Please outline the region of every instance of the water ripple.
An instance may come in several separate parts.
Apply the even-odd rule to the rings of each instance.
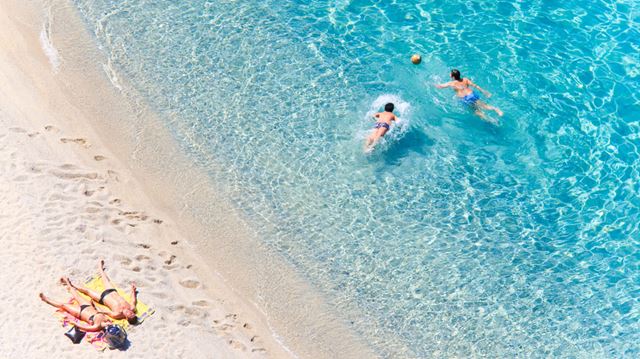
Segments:
[[[262,235],[321,290],[386,357],[635,357],[640,353],[639,188],[640,103],[639,8],[636,1],[432,1],[427,4],[407,1],[212,1],[74,0],[114,65],[169,119],[168,124],[194,160],[208,168],[221,192],[233,200]],[[371,104],[387,93],[411,105],[408,130],[368,157],[360,153]],[[449,69],[455,67],[495,94],[489,101],[507,112],[498,127],[482,122],[456,103],[450,93],[434,90],[433,83],[446,80]],[[409,66],[407,58],[414,51],[423,54],[424,66]]]

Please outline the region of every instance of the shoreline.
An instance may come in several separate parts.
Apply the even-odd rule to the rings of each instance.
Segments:
[[[262,357],[376,357],[369,347],[333,314],[322,298],[275,253],[261,243],[236,211],[215,193],[214,184],[184,155],[160,120],[103,59],[72,4],[65,2],[44,8],[12,0],[0,5],[0,17],[5,17],[0,30],[4,53],[0,60],[0,75],[3,79],[0,89],[0,117],[5,127],[23,129],[6,134],[19,151],[30,145],[22,162],[38,162],[47,150],[52,155],[47,159],[48,173],[66,173],[61,180],[77,201],[65,210],[86,211],[94,206],[112,208],[115,198],[121,206],[115,213],[138,213],[136,218],[112,218],[98,210],[88,222],[96,233],[63,233],[86,242],[61,250],[66,256],[46,260],[47,273],[34,273],[35,285],[49,294],[61,295],[62,291],[54,285],[58,275],[68,274],[78,278],[92,273],[102,245],[116,252],[135,252],[136,256],[110,253],[105,259],[116,272],[113,277],[119,283],[145,275],[156,279],[140,287],[141,299],[156,308],[156,314],[132,333],[146,351],[145,356],[158,349],[151,338],[156,325],[165,324],[172,329],[189,332],[197,328],[198,336],[184,347],[178,357],[213,351],[221,357],[245,357],[250,354]],[[56,336],[56,345],[72,351],[81,346],[69,346],[45,305],[33,300],[33,307],[47,334]],[[35,298],[32,287],[20,289],[14,299]],[[175,292],[154,298],[147,296],[156,287]],[[84,177],[75,177],[80,170],[94,174],[99,185]],[[190,316],[189,322],[168,319],[175,314]],[[129,257],[140,258],[149,257],[149,264],[139,265]],[[98,201],[85,193],[106,192]],[[50,349],[35,345],[45,351],[31,353],[35,356],[51,353]],[[48,195],[52,189],[39,188]],[[37,246],[53,246],[32,241]],[[12,255],[11,244],[6,255]]]

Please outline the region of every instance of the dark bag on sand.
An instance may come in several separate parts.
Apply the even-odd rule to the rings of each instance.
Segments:
[[[86,333],[74,326],[72,326],[72,328],[64,334],[75,344],[77,344],[81,342]]]

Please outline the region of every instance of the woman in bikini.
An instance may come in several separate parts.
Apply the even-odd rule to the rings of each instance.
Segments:
[[[79,295],[77,291],[69,285],[69,283],[64,279],[60,280],[65,284],[67,289],[72,295],[78,303],[78,305],[74,305],[66,303],[62,303],[49,298],[42,293],[39,294],[41,300],[55,307],[63,310],[75,317],[83,321],[88,324],[79,323],[73,323],[77,328],[87,332],[95,332],[100,331],[112,324],[106,314],[99,312],[95,307],[92,302]]]
[[[456,96],[460,99],[463,104],[473,107],[475,110],[475,114],[484,119],[486,119],[486,115],[484,114],[483,109],[495,111],[499,116],[503,116],[503,112],[499,108],[491,106],[480,100],[480,96],[469,87],[473,87],[482,92],[487,98],[492,96],[491,94],[480,87],[467,78],[462,78],[460,72],[454,68],[450,74],[452,81],[442,84],[435,85],[438,88],[445,88],[449,87],[453,88],[456,93]]]
[[[64,280],[72,287],[81,293],[85,294],[98,303],[109,308],[108,310],[101,310],[100,313],[103,313],[114,319],[127,319],[130,324],[137,324],[137,318],[135,313],[137,300],[137,291],[134,283],[131,284],[131,295],[132,303],[128,303],[117,291],[104,271],[104,261],[100,260],[99,270],[105,290],[101,292],[97,292],[88,288],[76,286],[70,282],[68,278]]]

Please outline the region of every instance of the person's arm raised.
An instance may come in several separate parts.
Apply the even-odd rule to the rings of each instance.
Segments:
[[[470,86],[474,87],[480,91],[488,98],[492,96],[493,95],[489,92],[483,89],[479,86],[471,81],[472,80],[467,79],[469,86]]]
[[[131,305],[132,305],[134,312],[137,304],[137,289],[135,283],[131,283],[131,297],[132,301]]]

